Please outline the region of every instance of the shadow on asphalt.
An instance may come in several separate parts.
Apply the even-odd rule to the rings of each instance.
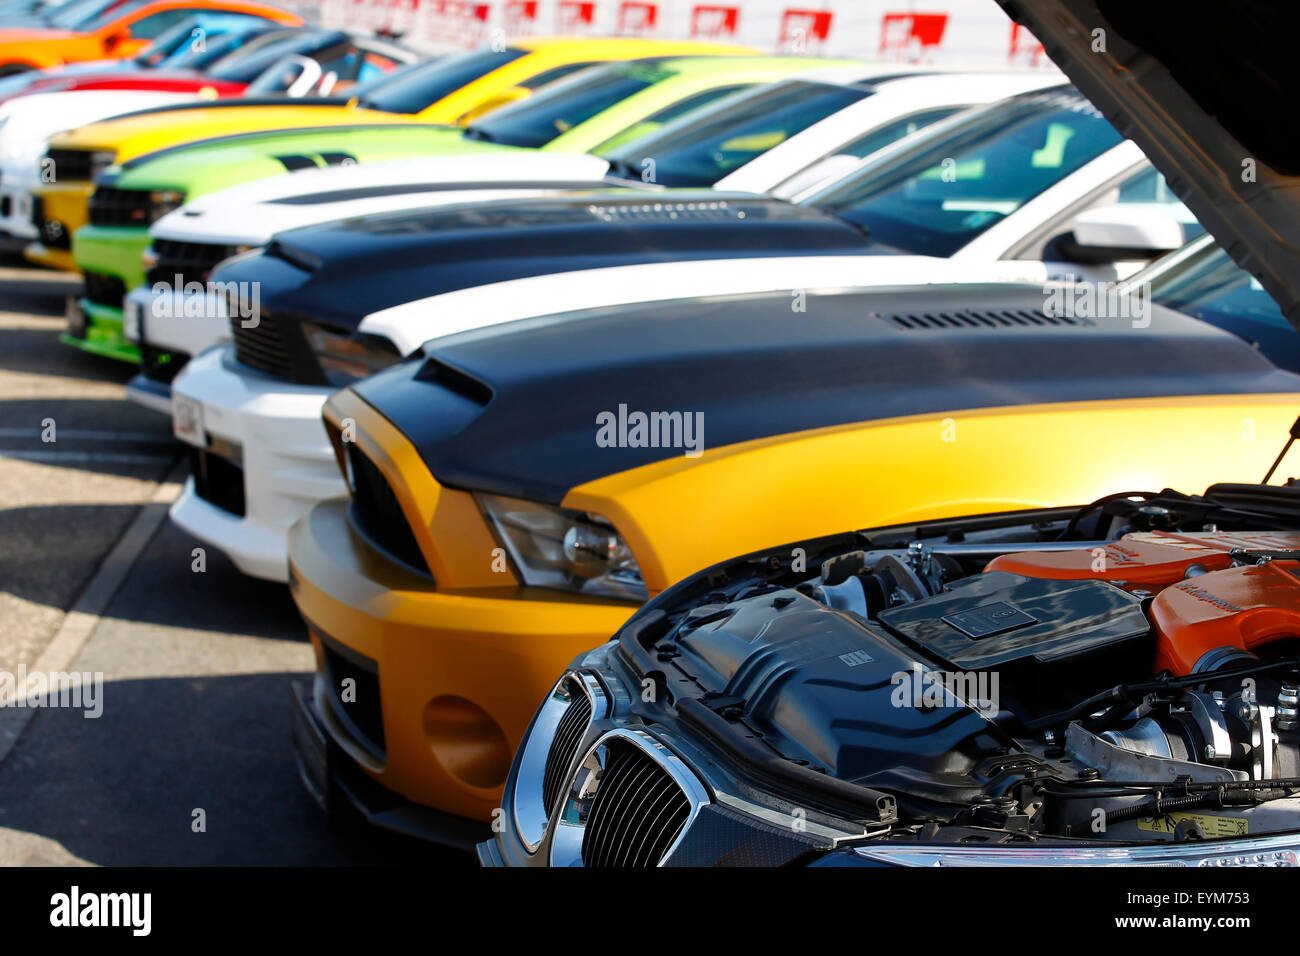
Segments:
[[[9,328],[3,330],[4,347],[0,352],[0,370],[125,384],[138,372],[138,365],[89,353],[59,341],[64,323],[52,321],[45,327]],[[0,310],[15,308],[0,294]]]
[[[300,786],[290,738],[290,680],[301,675],[262,672],[254,675],[110,681],[103,686],[103,715],[93,720],[72,709],[38,711],[0,773],[0,826],[52,838],[77,857],[100,865],[394,865],[473,866],[470,854],[409,840],[369,827],[334,828]],[[206,832],[193,832],[194,810],[204,810]]]

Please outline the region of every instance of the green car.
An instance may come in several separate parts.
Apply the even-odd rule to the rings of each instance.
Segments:
[[[92,353],[138,363],[140,349],[123,335],[123,297],[146,279],[143,257],[150,244],[149,226],[161,216],[200,196],[256,179],[322,166],[458,154],[541,151],[600,154],[619,148],[672,120],[741,89],[797,75],[855,65],[851,60],[786,57],[671,57],[594,67],[549,85],[526,100],[490,112],[464,129],[416,124],[371,125],[247,133],[198,141],[139,156],[99,175],[89,206],[90,223],[73,234],[72,253],[86,280],[63,341]]]

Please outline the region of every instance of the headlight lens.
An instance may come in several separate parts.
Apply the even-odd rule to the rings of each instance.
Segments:
[[[312,323],[303,322],[302,326],[309,345],[317,360],[328,383],[337,387],[343,387],[367,377],[399,361],[401,357],[393,343],[384,337],[365,333],[341,334]]]
[[[497,495],[477,494],[478,502],[508,551],[525,584],[552,588],[590,595],[644,602],[648,597],[644,579],[629,546],[608,521],[601,516]]]
[[[150,192],[150,201],[151,205],[150,222],[155,222],[163,216],[185,204],[185,192],[177,190],[160,190]]]

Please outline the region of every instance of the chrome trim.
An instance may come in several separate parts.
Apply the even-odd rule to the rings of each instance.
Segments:
[[[539,710],[531,732],[522,747],[511,800],[515,831],[528,854],[536,853],[548,829],[551,815],[543,800],[543,784],[548,757],[560,722],[575,698],[567,691],[570,681],[577,682],[591,704],[591,715],[580,739],[573,759],[583,752],[583,744],[593,722],[608,716],[609,702],[603,688],[593,675],[579,671],[568,671],[557,682]],[[572,759],[564,779],[571,779],[573,767]]]
[[[1175,844],[1120,846],[1014,848],[1010,847],[917,846],[891,845],[857,846],[852,849],[859,856],[879,862],[904,866],[1033,866],[1056,865],[1079,866],[1300,866],[1300,837],[1293,835],[1276,836]]]
[[[690,805],[690,811],[680,833],[656,865],[661,866],[671,858],[703,807],[712,802],[708,790],[687,764],[665,745],[645,731],[626,728],[616,728],[605,733],[586,752],[576,768],[569,791],[553,824],[549,862],[553,866],[582,866],[582,847],[586,824],[608,757],[609,743],[616,739],[625,741],[638,748],[666,771],[686,797]]]

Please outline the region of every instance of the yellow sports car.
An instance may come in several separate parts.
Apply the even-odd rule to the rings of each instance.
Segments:
[[[743,54],[753,52],[740,47],[711,43],[630,38],[527,38],[502,50],[482,49],[413,66],[377,81],[352,101],[300,99],[276,103],[239,100],[150,110],[87,125],[50,138],[47,156],[52,179],[34,191],[43,239],[27,247],[25,254],[31,261],[69,271],[77,271],[70,252],[71,235],[88,221],[88,201],[97,172],[143,154],[202,139],[267,130],[411,121],[445,125],[465,122],[494,107],[523,98],[535,88],[594,63],[660,56]]]
[[[844,529],[1087,502],[1122,487],[1196,487],[1212,480],[1259,480],[1276,449],[1261,437],[1289,428],[1300,396],[1300,377],[1279,370],[1242,339],[1152,302],[1143,320],[1065,316],[1037,287],[940,285],[822,292],[799,290],[694,298],[545,317],[435,340],[417,357],[357,383],[330,398],[324,418],[352,496],[322,503],[292,528],[289,543],[291,589],[312,636],[319,666],[313,684],[296,689],[295,731],[304,782],[328,808],[358,806],[370,820],[443,840],[464,840],[465,819],[489,821],[498,807],[509,764],[536,706],[572,657],[605,642],[641,603],[688,575],[732,555]]]

